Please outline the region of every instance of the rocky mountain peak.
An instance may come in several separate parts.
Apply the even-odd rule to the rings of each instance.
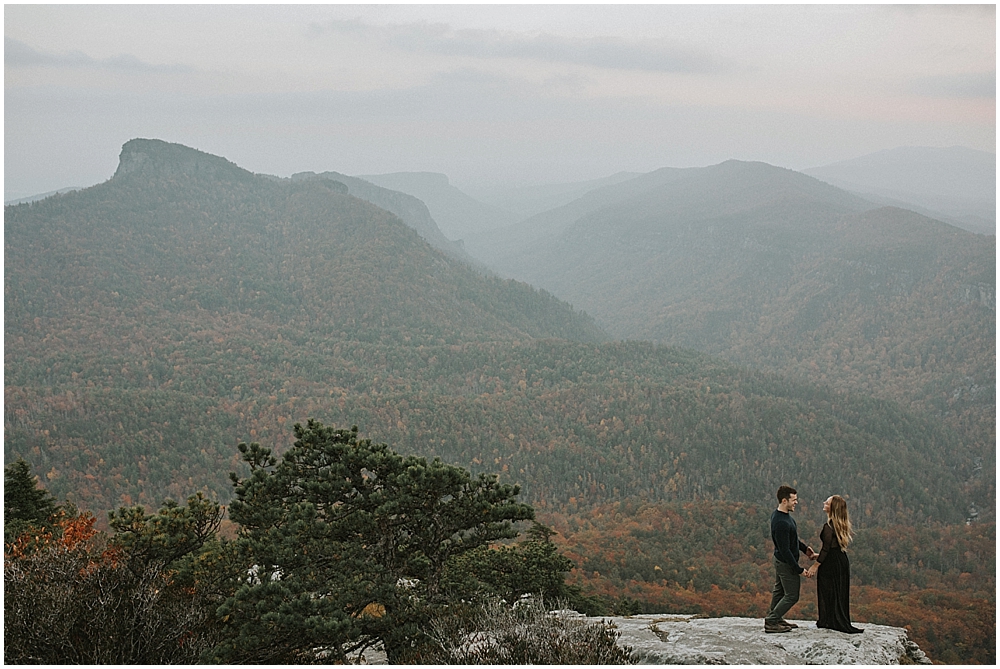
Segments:
[[[252,173],[221,157],[213,155],[175,143],[169,143],[161,140],[137,138],[124,143],[120,154],[119,165],[112,179],[119,179],[126,176],[139,174],[168,176],[173,177],[184,175],[188,176],[221,178],[232,181],[240,181],[254,178]]]

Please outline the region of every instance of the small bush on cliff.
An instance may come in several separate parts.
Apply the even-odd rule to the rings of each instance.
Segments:
[[[431,664],[494,664],[513,665],[536,664],[585,665],[602,664],[632,664],[632,648],[618,646],[617,641],[620,634],[612,625],[604,622],[589,623],[570,612],[548,612],[543,598],[523,598],[513,605],[494,599],[475,607],[458,607],[451,614],[434,620],[432,636],[434,644],[418,661]]]
[[[188,664],[196,662],[202,652],[218,643],[214,618],[215,603],[204,590],[200,570],[191,567],[193,559],[201,555],[205,540],[214,533],[222,514],[218,505],[193,495],[185,508],[168,501],[155,516],[146,516],[141,508],[121,509],[112,516],[112,527],[119,533],[112,538],[94,528],[95,518],[89,514],[63,515],[47,528],[35,528],[4,545],[4,664]],[[119,521],[128,518],[127,526]]]

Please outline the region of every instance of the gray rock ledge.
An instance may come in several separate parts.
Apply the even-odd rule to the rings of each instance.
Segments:
[[[587,622],[603,620],[612,622],[620,633],[619,644],[632,647],[634,658],[641,664],[816,665],[835,664],[856,665],[931,664],[930,660],[908,636],[906,629],[865,623],[854,623],[865,633],[850,635],[817,627],[814,621],[790,620],[800,627],[787,633],[764,634],[763,620],[737,617],[710,618],[684,614],[645,614],[625,617],[588,618]],[[570,612],[559,612],[563,615],[583,615]]]

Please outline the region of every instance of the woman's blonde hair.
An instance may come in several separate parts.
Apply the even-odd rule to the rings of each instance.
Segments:
[[[828,517],[839,542],[841,549],[846,549],[853,539],[853,532],[847,509],[846,500],[838,495],[833,495],[830,499]]]

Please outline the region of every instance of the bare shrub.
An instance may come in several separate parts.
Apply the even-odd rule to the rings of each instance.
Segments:
[[[618,646],[617,641],[620,634],[611,623],[603,622],[588,622],[575,612],[548,611],[542,598],[523,599],[512,606],[500,600],[489,601],[479,606],[461,607],[434,621],[430,635],[433,641],[431,648],[419,659],[425,663],[452,664],[554,664],[575,665],[598,664],[631,664],[631,648]]]

